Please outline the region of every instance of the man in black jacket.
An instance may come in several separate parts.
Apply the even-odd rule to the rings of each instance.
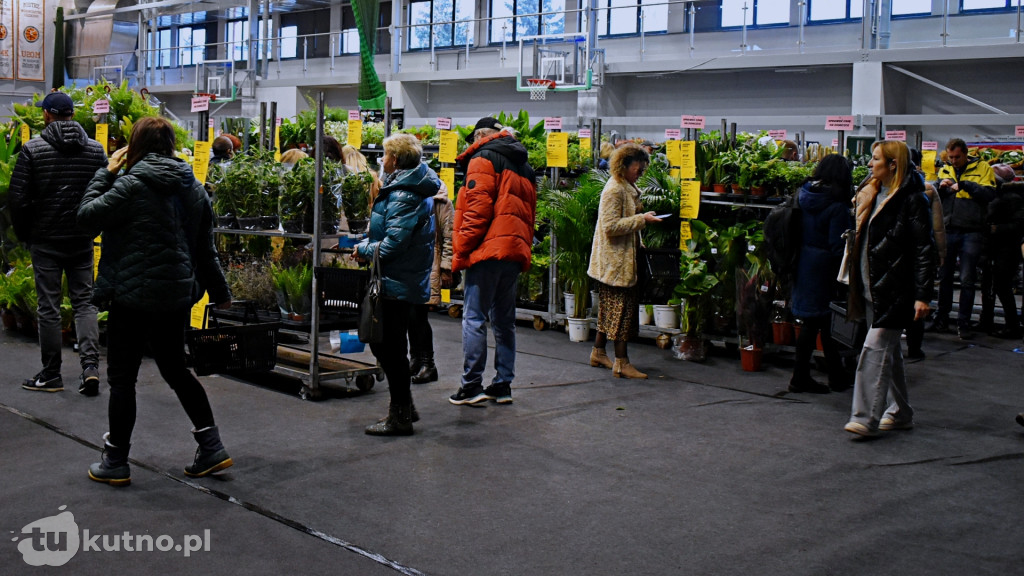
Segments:
[[[13,224],[17,237],[30,246],[38,299],[38,328],[43,368],[40,372],[23,382],[22,387],[27,390],[51,392],[63,391],[61,372],[61,328],[62,276],[66,275],[74,317],[82,370],[79,392],[87,396],[97,396],[99,387],[97,310],[93,303],[93,239],[75,224],[79,202],[95,172],[106,165],[106,156],[100,144],[90,139],[80,124],[73,120],[74,106],[70,96],[54,91],[39,102],[46,124],[40,135],[24,144],[19,155],[11,178],[10,195]]]

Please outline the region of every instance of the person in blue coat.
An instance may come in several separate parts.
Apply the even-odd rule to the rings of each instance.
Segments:
[[[433,199],[441,185],[437,175],[421,161],[422,149],[417,138],[408,134],[394,134],[383,141],[384,155],[381,161],[384,174],[383,183],[372,207],[368,238],[356,246],[355,258],[371,262],[378,248],[382,282],[382,306],[383,342],[370,346],[387,378],[391,401],[387,417],[365,429],[366,434],[388,436],[413,434],[412,422],[418,419],[412,401],[407,343],[409,323],[412,307],[426,303],[430,297],[430,276],[434,253]]]
[[[844,374],[836,345],[832,338],[830,302],[836,298],[838,286],[837,278],[846,244],[843,233],[854,226],[849,204],[852,193],[852,171],[847,161],[842,155],[830,154],[819,162],[812,176],[797,193],[802,216],[802,235],[798,262],[792,293],[792,312],[803,324],[796,346],[796,359],[793,374],[788,388],[790,392],[827,393],[832,389],[838,391],[850,387]],[[828,373],[829,384],[825,385],[813,379],[810,373],[811,358],[820,332]]]

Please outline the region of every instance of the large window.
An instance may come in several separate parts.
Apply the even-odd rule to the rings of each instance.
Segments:
[[[148,67],[152,68],[159,67],[168,67],[172,66],[172,58],[173,54],[171,37],[172,39],[171,30],[169,28],[157,30],[155,33],[151,31],[147,33],[147,48],[156,50],[148,52],[147,63]]]
[[[861,19],[863,12],[863,4],[862,0],[809,0],[809,5],[808,20],[811,22],[820,22],[850,20],[854,20]]]
[[[178,37],[177,46],[179,46],[178,57],[180,66],[196,65],[204,61],[205,54],[206,34],[206,28],[190,28],[187,27],[178,29]]]
[[[429,49],[431,45],[431,35],[433,35],[433,47],[447,47],[465,45],[474,41],[474,30],[475,4],[474,0],[418,0],[410,3],[410,24],[415,25],[432,24],[428,26],[415,26],[409,30],[409,50]]]
[[[721,9],[721,24],[722,28],[748,26],[767,26],[788,25],[790,21],[790,0],[722,0]]]
[[[491,0],[491,16],[489,36],[489,42],[494,43],[517,41],[521,37],[545,34],[562,34],[565,30],[565,0]],[[545,13],[542,18],[536,14]]]
[[[961,0],[960,11],[963,12],[987,10],[999,10],[1016,8],[1016,0]]]
[[[229,44],[230,58],[235,61],[246,61],[248,57],[249,20],[236,20],[227,23],[226,40]],[[296,58],[298,55],[297,26],[283,26],[279,31],[275,31],[271,22],[270,31],[270,37],[274,38],[279,35],[281,36],[279,46],[280,52],[278,56],[282,59]],[[258,34],[259,40],[257,50],[258,55],[262,56],[264,41],[266,37],[262,21],[257,20]]]
[[[892,16],[898,16],[931,15],[931,0],[892,0]]]
[[[599,0],[598,23],[598,36],[634,35],[639,33],[641,24],[645,33],[667,32],[668,10],[668,5],[660,0]]]

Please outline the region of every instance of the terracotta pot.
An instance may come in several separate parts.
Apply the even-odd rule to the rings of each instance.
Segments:
[[[773,338],[773,342],[778,345],[793,345],[794,341],[794,335],[793,324],[788,322],[772,322]]]
[[[723,184],[714,184],[713,187],[713,191],[716,193],[726,193],[727,191],[727,185]]]
[[[762,186],[756,186],[750,188],[750,194],[754,196],[764,196],[766,192],[765,188]]]
[[[743,194],[743,187],[738,184],[731,184],[731,188],[733,193],[736,194]]]
[[[713,186],[709,185],[701,184],[700,187],[700,191],[703,192],[712,192],[713,190]]]
[[[743,370],[749,372],[753,372],[760,371],[762,366],[762,358],[763,354],[762,349],[752,346],[740,348],[741,365]]]
[[[820,331],[817,336],[816,343],[816,349],[819,351],[823,351],[822,338]]]

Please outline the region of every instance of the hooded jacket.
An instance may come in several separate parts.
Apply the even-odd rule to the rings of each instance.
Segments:
[[[535,173],[527,162],[528,154],[526,148],[509,133],[502,131],[476,140],[457,160],[466,170],[465,184],[459,191],[456,201],[453,235],[453,273],[468,268],[479,262],[490,260],[518,262],[524,272],[530,268],[536,207]]]
[[[836,281],[846,244],[842,234],[853,226],[849,203],[849,191],[838,191],[820,182],[806,182],[797,194],[802,217],[802,233],[796,274],[792,290],[792,313],[799,318],[819,317],[830,314],[829,304],[836,295]]]
[[[230,302],[231,296],[221,269],[213,237],[213,213],[208,194],[194,177],[191,168],[181,159],[149,153],[120,177],[104,167],[97,171],[78,209],[78,224],[93,234],[102,233],[103,244],[94,298],[98,303],[108,303],[132,309],[186,309],[199,300],[206,289],[212,303]]]
[[[414,169],[402,171],[382,186],[371,211],[368,239],[355,248],[359,256],[371,262],[378,245],[383,289],[381,294],[386,298],[402,300],[415,304],[425,304],[430,296],[430,273],[434,258],[433,196],[437,194],[441,184],[434,171],[422,163]]]
[[[856,244],[852,256],[849,295],[848,319],[856,320],[864,317],[863,289],[865,281],[870,288],[874,315],[872,327],[900,329],[905,328],[914,320],[914,301],[929,302],[933,297],[935,269],[935,250],[933,246],[931,212],[920,174],[913,172],[906,177],[897,191],[887,196],[877,213],[872,217],[874,200],[879,192],[873,179],[858,192],[855,198]],[[860,254],[863,241],[868,243],[868,279],[861,278]]]
[[[46,243],[71,240],[91,241],[93,237],[76,225],[76,213],[81,199],[95,172],[106,165],[106,156],[101,145],[88,137],[83,128],[76,121],[62,120],[47,124],[39,136],[28,141],[21,149],[11,178],[9,199],[15,233],[23,242]]]
[[[976,158],[971,158],[959,174],[952,165],[945,165],[937,173],[937,180],[949,179],[958,183],[959,190],[955,191],[948,187],[938,187],[942,205],[945,228],[952,232],[980,232],[984,230],[987,212],[987,206],[995,197],[995,178],[993,170],[989,164]]]

